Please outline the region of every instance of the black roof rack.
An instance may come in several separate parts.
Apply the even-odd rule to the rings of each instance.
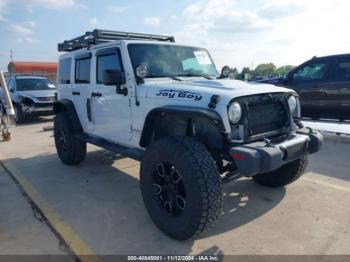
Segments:
[[[112,41],[119,40],[149,40],[164,41],[175,42],[174,36],[158,35],[138,33],[125,32],[104,30],[95,29],[91,32],[87,32],[83,35],[70,40],[67,40],[62,43],[58,43],[58,51],[63,51],[68,52],[88,47],[92,45],[96,45]]]

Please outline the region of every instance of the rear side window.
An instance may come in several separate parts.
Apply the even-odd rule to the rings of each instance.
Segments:
[[[103,75],[105,70],[122,70],[121,60],[119,54],[120,53],[114,53],[110,54],[98,56],[97,57],[97,71],[96,69],[97,75],[97,80],[96,80],[98,84],[102,84],[103,82]]]
[[[297,71],[293,74],[293,80],[302,81],[319,80],[324,79],[325,75],[326,75],[328,66],[326,62],[313,62],[304,66]]]
[[[338,59],[335,70],[335,76],[337,81],[350,81],[350,57],[346,58],[344,58]]]
[[[62,60],[59,62],[59,83],[62,84],[70,84],[71,68],[71,58],[67,58]]]
[[[91,58],[83,58],[85,59],[80,59],[76,60],[75,65],[75,83],[79,83],[83,84],[90,83],[90,74],[91,62]]]

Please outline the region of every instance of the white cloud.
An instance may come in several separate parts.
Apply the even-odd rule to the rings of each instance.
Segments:
[[[145,24],[152,26],[155,26],[156,27],[160,25],[161,19],[158,17],[146,17],[144,20]]]
[[[49,9],[63,9],[73,7],[76,3],[76,1],[74,0],[21,0],[21,2],[25,5],[29,7],[33,7],[42,6]]]
[[[12,24],[10,27],[11,32],[16,36],[18,42],[23,43],[21,42],[25,42],[31,44],[41,42],[33,36],[35,35],[33,29],[35,27],[35,23],[32,21],[27,21],[29,22],[25,22],[22,24]]]
[[[0,22],[3,21],[3,22],[7,21],[7,20],[4,15],[5,12],[7,7],[7,3],[6,0],[0,0]]]
[[[106,8],[110,11],[111,11],[115,13],[120,13],[124,12],[127,8],[126,6],[119,6],[115,5],[111,5]]]
[[[187,44],[207,47],[211,51],[214,58],[220,66],[227,64],[240,67],[255,65],[264,62],[273,62],[278,65],[289,64],[298,64],[315,55],[323,55],[349,52],[350,36],[347,32],[350,19],[348,12],[350,8],[350,1],[346,0],[311,0],[307,1],[301,0],[260,0],[259,4],[252,2],[248,4],[236,1],[224,0],[200,0],[186,7],[181,13],[184,26],[175,33],[176,40]]]
[[[236,9],[232,1],[224,0],[205,0],[192,4],[183,10],[182,15],[191,22],[201,25],[209,31],[220,32],[228,32],[232,33],[241,32],[245,32],[265,29],[271,27],[271,22],[252,11],[248,10],[249,11],[236,10]]]
[[[268,19],[273,19],[284,18],[289,16],[296,15],[301,12],[303,11],[303,6],[299,3],[296,1],[290,2],[292,1],[282,1],[270,0],[260,8],[257,10],[257,14],[262,17],[264,17]]]
[[[185,16],[191,16],[197,14],[198,14],[198,13],[202,8],[202,6],[200,2],[199,2],[192,4],[185,8],[182,13]]]
[[[77,1],[75,0],[0,0],[0,21],[7,21],[6,17],[4,16],[8,8],[9,10],[11,5],[15,7],[22,6],[26,7],[30,13],[31,12],[33,11],[35,7],[44,7],[50,9],[59,10],[73,7],[77,7],[85,9],[87,9],[87,6],[83,4],[77,3]]]
[[[16,34],[22,36],[30,36],[34,34],[34,32],[30,28],[17,24],[12,24],[11,27],[12,31]]]
[[[99,25],[99,22],[97,18],[95,17],[91,18],[90,18],[88,22],[89,22],[90,27],[94,28],[95,27]]]

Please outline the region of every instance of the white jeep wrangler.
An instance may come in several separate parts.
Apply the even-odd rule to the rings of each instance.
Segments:
[[[217,220],[221,213],[222,199],[221,184],[241,176],[251,177],[260,184],[272,187],[279,187],[289,184],[301,176],[307,164],[308,155],[319,151],[323,142],[323,135],[310,129],[303,128],[300,119],[300,109],[298,96],[294,91],[266,84],[250,84],[240,81],[225,79],[226,70],[219,76],[207,49],[174,44],[174,37],[166,36],[95,30],[74,39],[58,44],[58,50],[67,52],[59,58],[58,87],[58,99],[55,103],[54,137],[58,154],[63,163],[71,165],[84,161],[87,142],[141,161],[140,182],[144,203],[154,223],[167,235],[176,239],[185,239],[203,232]]]

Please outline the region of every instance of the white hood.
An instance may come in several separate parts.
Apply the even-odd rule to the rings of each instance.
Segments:
[[[194,100],[192,102],[209,103],[212,95],[216,95],[220,96],[220,100],[218,104],[228,104],[233,98],[256,94],[271,93],[286,93],[295,92],[292,90],[268,84],[262,84],[248,83],[237,80],[203,80],[195,79],[197,80],[171,81],[168,79],[154,79],[150,80],[146,80],[145,86],[148,87],[147,97],[156,99],[189,100]]]

